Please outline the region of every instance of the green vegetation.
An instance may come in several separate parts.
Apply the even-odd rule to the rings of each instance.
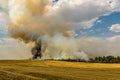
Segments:
[[[88,61],[90,62],[103,63],[120,63],[120,57],[118,55],[117,57],[111,56],[105,56],[101,57],[95,57],[94,59],[92,58]]]
[[[84,62],[97,63],[120,63],[120,57],[118,56],[116,57],[112,56],[102,56],[104,57],[99,57],[91,58],[87,61],[79,59],[63,59],[59,61],[62,61],[75,62]]]

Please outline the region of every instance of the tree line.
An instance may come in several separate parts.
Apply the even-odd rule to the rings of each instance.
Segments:
[[[120,56],[114,57],[116,56],[101,56],[103,57],[98,57],[92,58],[88,61],[90,62],[99,63],[120,63]]]
[[[77,62],[83,62],[96,63],[120,63],[120,56],[114,57],[116,56],[101,56],[103,57],[99,57],[91,58],[87,61],[79,59],[63,59],[60,61],[64,61]]]

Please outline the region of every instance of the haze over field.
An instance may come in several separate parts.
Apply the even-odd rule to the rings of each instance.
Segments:
[[[92,57],[99,56],[108,56],[106,55],[120,56],[120,49],[119,51],[120,43],[120,1],[118,0],[57,0],[24,0],[0,0],[0,59],[27,59],[31,57],[32,57],[31,52],[31,48],[37,45],[42,45],[42,52],[43,54],[42,59],[70,59],[68,58],[74,59],[78,59],[78,58],[82,59],[87,60]]]

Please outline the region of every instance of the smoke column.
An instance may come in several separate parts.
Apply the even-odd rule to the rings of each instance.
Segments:
[[[80,58],[80,56],[78,56],[75,54],[79,52],[77,44],[75,41],[76,40],[72,38],[73,33],[72,29],[71,29],[69,24],[64,22],[64,20],[60,19],[59,16],[54,15],[52,14],[50,8],[51,10],[51,1],[47,0],[10,0],[9,3],[10,8],[9,15],[11,19],[11,23],[9,27],[9,35],[14,38],[20,40],[24,41],[26,43],[34,42],[35,44],[35,45],[32,49],[33,59],[36,58],[37,58],[37,56],[41,57],[41,53],[43,53],[42,56],[43,59],[54,59],[71,58]],[[87,58],[86,54],[85,57]],[[42,52],[41,49],[41,47],[42,48]],[[82,55],[84,55],[83,53]],[[41,46],[42,44],[42,47]]]
[[[55,4],[55,7],[51,0],[9,0],[9,15],[11,20],[11,24],[9,26],[9,34],[12,38],[20,40],[28,44],[33,43],[34,43],[34,47],[32,49],[33,58],[36,58],[37,55],[43,59],[69,59],[67,58],[76,59],[81,59],[88,60],[89,55],[90,56],[100,55],[107,55],[102,53],[108,52],[106,51],[109,47],[111,43],[108,42],[107,46],[105,45],[104,44],[102,40],[97,39],[97,40],[93,38],[79,39],[74,38],[75,32],[74,34],[74,30],[77,28],[74,26],[88,26],[84,28],[90,28],[88,27],[93,25],[93,24],[99,16],[107,14],[115,10],[119,10],[117,9],[118,4],[114,4],[115,2],[116,1],[108,2],[111,0],[105,0],[107,1],[101,0],[95,0],[97,1],[87,0],[82,1],[74,0],[59,0],[56,6]],[[107,49],[105,50],[101,50],[100,46],[103,49]],[[98,42],[94,42],[97,41],[98,40]],[[97,53],[99,54],[94,54]]]

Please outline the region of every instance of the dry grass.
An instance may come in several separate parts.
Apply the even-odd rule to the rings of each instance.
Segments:
[[[120,80],[120,64],[107,64],[91,63],[87,63],[71,62],[55,61],[0,61],[0,80]]]

